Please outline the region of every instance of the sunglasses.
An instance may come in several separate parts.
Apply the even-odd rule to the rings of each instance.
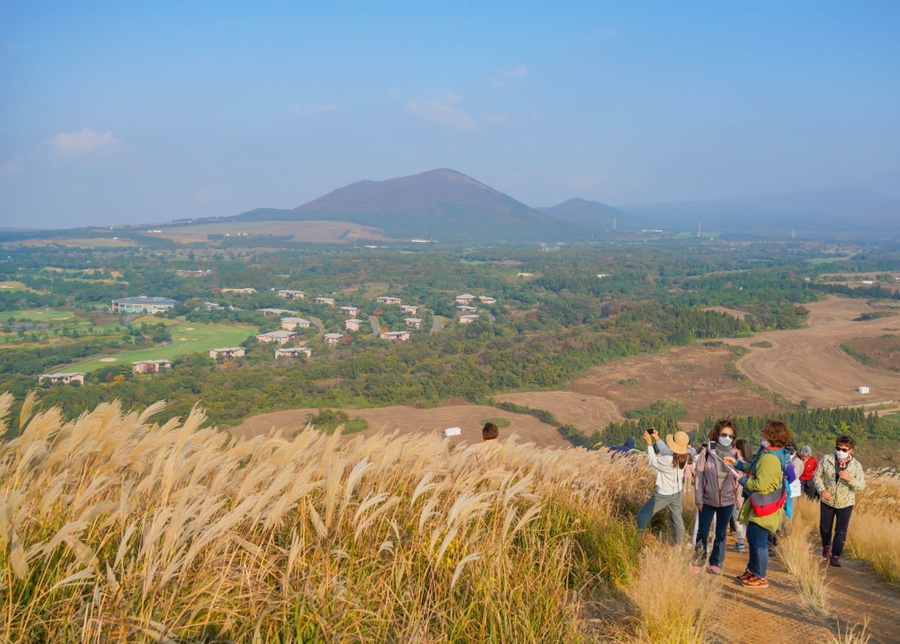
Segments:
[[[722,433],[721,432],[720,437],[730,437],[732,438],[736,435],[732,433]]]

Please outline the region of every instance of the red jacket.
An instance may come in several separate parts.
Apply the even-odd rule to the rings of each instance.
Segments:
[[[818,461],[814,457],[810,456],[810,458],[806,460],[803,472],[800,477],[800,481],[807,481],[812,479],[818,466]]]

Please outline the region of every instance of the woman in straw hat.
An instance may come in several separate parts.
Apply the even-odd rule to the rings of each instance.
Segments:
[[[676,543],[683,543],[685,532],[682,511],[682,492],[684,481],[684,468],[688,461],[689,436],[681,430],[666,437],[666,444],[672,454],[662,453],[657,456],[652,443],[660,438],[655,428],[651,428],[643,435],[647,445],[647,452],[650,465],[656,471],[656,488],[654,494],[640,509],[637,515],[637,527],[642,534],[651,518],[659,511],[668,508]]]

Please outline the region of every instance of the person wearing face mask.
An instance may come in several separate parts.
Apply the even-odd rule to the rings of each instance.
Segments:
[[[822,555],[833,566],[840,567],[840,560],[847,534],[851,515],[855,502],[855,493],[864,489],[865,484],[863,467],[852,455],[855,445],[854,439],[846,434],[836,438],[836,451],[822,457],[814,477],[814,483],[820,498],[820,534],[823,546]]]
[[[694,489],[695,501],[698,509],[697,532],[695,543],[695,561],[691,572],[699,573],[708,556],[708,572],[720,575],[726,551],[727,528],[737,499],[740,493],[737,479],[732,468],[726,463],[725,459],[737,459],[740,455],[733,445],[736,435],[735,425],[730,419],[719,420],[708,435],[709,443],[699,452],[695,465],[696,477]],[[715,518],[715,535],[711,553],[707,552],[708,537],[711,525]]]
[[[785,516],[784,506],[787,496],[785,472],[789,464],[789,455],[783,447],[792,441],[787,423],[776,420],[769,420],[763,429],[760,449],[750,463],[738,461],[732,458],[725,459],[728,464],[745,473],[739,480],[744,489],[745,500],[738,520],[747,525],[746,537],[748,542],[749,558],[745,572],[737,577],[743,586],[750,588],[768,588],[767,572],[769,555],[768,550],[768,536],[777,532]]]

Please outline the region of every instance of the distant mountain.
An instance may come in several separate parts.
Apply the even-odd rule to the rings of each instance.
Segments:
[[[384,230],[385,234],[396,239],[431,239],[443,241],[570,241],[587,239],[591,234],[585,228],[547,215],[456,171],[445,169],[438,169],[416,175],[381,181],[360,181],[339,189],[292,210],[259,209],[238,215],[238,220],[334,220],[354,222]]]
[[[536,209],[557,219],[589,228],[593,230],[605,231],[620,230],[640,230],[648,227],[645,220],[597,201],[589,201],[579,198],[572,198],[567,201],[552,207],[543,207]]]
[[[659,203],[615,206],[617,209],[646,220],[651,226],[677,232],[695,232],[699,225],[704,232],[719,232],[783,238],[791,235],[793,230],[800,238],[874,240],[900,237],[900,201],[871,191],[859,188],[847,188],[721,200]]]

